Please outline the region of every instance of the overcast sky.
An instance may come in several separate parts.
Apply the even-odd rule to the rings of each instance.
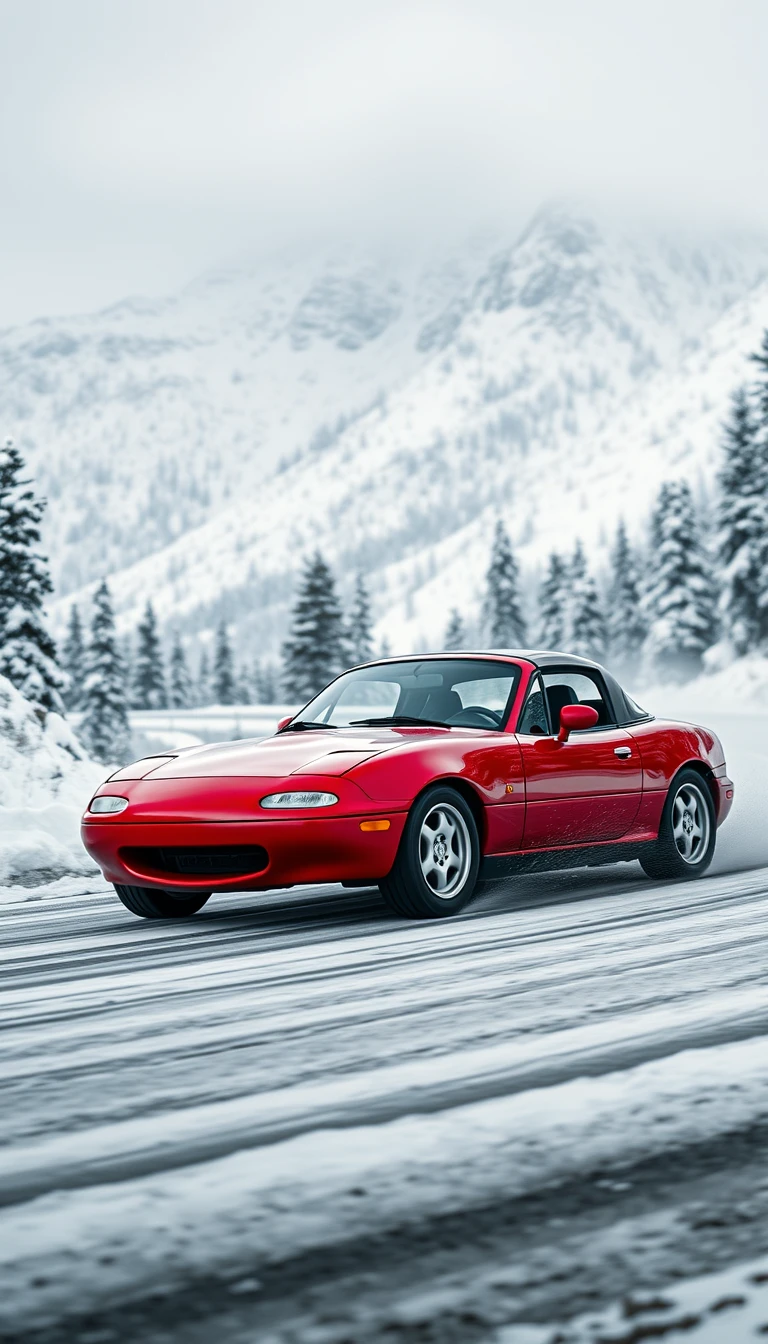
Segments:
[[[174,287],[209,265],[291,244],[352,238],[423,244],[439,234],[454,237],[478,225],[512,228],[544,197],[574,194],[630,211],[768,229],[768,0],[385,0],[0,0],[3,79],[0,88],[0,327],[42,314],[88,309],[136,292],[156,293]]]

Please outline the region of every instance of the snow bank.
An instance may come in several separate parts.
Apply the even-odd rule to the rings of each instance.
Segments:
[[[642,705],[653,713],[688,719],[719,712],[753,714],[761,711],[768,714],[768,657],[757,654],[751,654],[729,661],[720,646],[716,646],[708,665],[701,675],[683,685],[670,685],[658,684],[635,689],[628,687]]]
[[[92,874],[96,869],[79,842],[79,822],[84,806],[108,771],[88,758],[65,720],[55,713],[48,714],[43,720],[7,679],[0,677],[0,883],[18,882],[26,886],[69,874]]]

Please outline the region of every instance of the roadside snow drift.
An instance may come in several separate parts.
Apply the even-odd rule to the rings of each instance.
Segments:
[[[0,677],[0,883],[19,882],[25,885],[52,880],[69,873],[91,873],[96,871],[79,840],[79,818],[90,796],[108,771],[88,758],[64,719],[53,712],[42,718],[6,678]]]

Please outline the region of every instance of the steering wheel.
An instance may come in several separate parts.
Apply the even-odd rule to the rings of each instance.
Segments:
[[[473,723],[468,721],[467,716],[479,715],[490,721],[491,726],[500,727],[502,719],[502,714],[482,706],[473,705],[465,707],[459,712],[448,719],[448,723],[457,726],[465,726],[484,727],[484,724]]]

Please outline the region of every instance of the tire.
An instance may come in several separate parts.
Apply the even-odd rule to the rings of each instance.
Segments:
[[[461,795],[452,788],[438,785],[427,790],[415,803],[408,818],[391,873],[378,884],[386,902],[399,915],[412,919],[449,917],[461,911],[472,898],[477,882],[480,860],[480,845],[477,826],[470,807]]]
[[[170,919],[187,917],[195,914],[205,905],[211,893],[182,894],[178,895],[170,892],[140,887],[115,885],[116,894],[125,907],[134,914],[149,919]]]
[[[686,880],[701,876],[709,867],[714,853],[716,840],[716,821],[714,805],[707,783],[697,771],[687,768],[680,771],[673,781],[666,800],[661,820],[658,839],[639,860],[648,877],[664,880]]]

